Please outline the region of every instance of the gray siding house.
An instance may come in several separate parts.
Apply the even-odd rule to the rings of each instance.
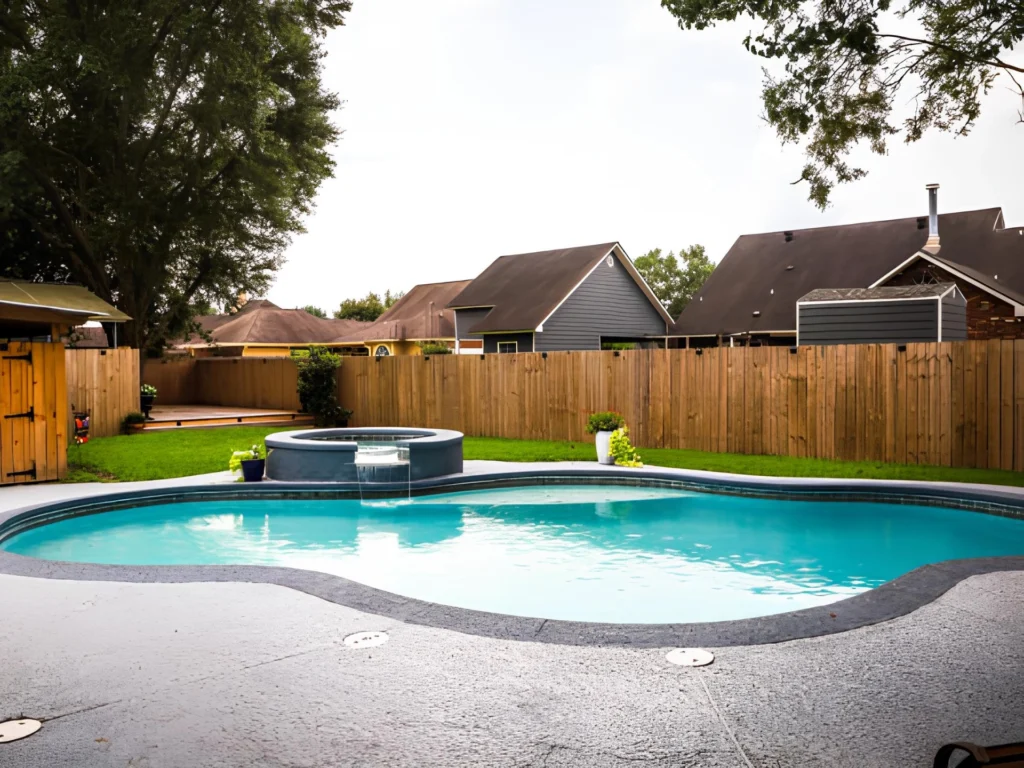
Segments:
[[[867,289],[818,289],[802,297],[797,303],[797,345],[925,342],[967,340],[966,299],[954,283],[938,284],[882,287]]]
[[[459,352],[464,341],[482,341],[484,353],[574,350],[600,350],[605,343],[629,342],[644,346],[661,346],[672,320],[618,243],[598,245],[500,257],[447,305],[455,311],[456,347]]]

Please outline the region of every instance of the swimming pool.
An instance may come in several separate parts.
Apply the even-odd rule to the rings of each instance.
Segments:
[[[1024,521],[948,508],[877,503],[779,500],[650,487],[554,485],[442,494],[397,501],[361,503],[357,500],[218,500],[160,504],[66,518],[20,532],[0,542],[0,549],[37,558],[107,564],[156,565],[245,564],[286,566],[325,572],[403,596],[463,608],[537,618],[620,623],[689,623],[758,617],[827,604],[871,589],[923,565],[952,559],[1024,554]]]

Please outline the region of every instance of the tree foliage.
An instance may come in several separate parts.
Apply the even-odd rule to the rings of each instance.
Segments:
[[[340,102],[321,86],[322,39],[329,29],[342,24],[348,0],[212,0],[202,3],[162,0],[144,2],[12,0],[0,5],[0,264],[3,273],[36,279],[65,279],[79,282],[135,319],[126,329],[129,341],[142,347],[188,330],[198,305],[230,302],[241,290],[258,295],[266,289],[292,233],[301,231],[301,217],[309,212],[318,185],[334,168],[327,149],[339,134],[328,118]]]
[[[342,301],[340,308],[334,312],[334,317],[340,319],[353,319],[367,322],[375,320],[404,296],[404,291],[400,291],[393,294],[388,289],[382,298],[379,294],[370,291],[365,298],[349,299]]]
[[[308,313],[314,316],[322,319],[326,319],[327,315],[325,311],[313,305],[307,305],[300,308]]]
[[[914,142],[931,128],[966,136],[980,115],[981,97],[1002,79],[1024,104],[1024,67],[1009,62],[1013,47],[1024,38],[1024,4],[1018,0],[816,0],[808,3],[795,0],[661,0],[684,29],[704,29],[722,21],[751,18],[764,24],[759,34],[749,34],[743,42],[751,54],[783,62],[780,78],[766,71],[763,95],[766,117],[784,143],[804,143],[808,160],[798,180],[809,184],[809,198],[824,208],[835,185],[864,177],[866,170],[848,164],[849,153],[861,142],[877,154],[885,154],[889,138],[901,134],[906,142]],[[898,113],[905,103],[914,105],[909,116]]]
[[[673,251],[663,255],[661,249],[655,249],[636,259],[634,265],[673,318],[677,318],[700,289],[713,270],[714,265],[707,256],[704,247],[700,245],[693,245],[684,249],[680,249],[678,259]]]

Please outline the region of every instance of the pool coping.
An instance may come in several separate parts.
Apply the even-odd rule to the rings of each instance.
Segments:
[[[0,550],[0,574],[68,580],[154,583],[241,582],[273,584],[294,589],[349,608],[395,620],[491,638],[585,646],[669,647],[676,646],[720,647],[774,643],[838,633],[903,616],[929,603],[969,576],[1004,571],[1024,571],[1024,555],[953,560],[923,566],[866,592],[823,606],[756,618],[717,622],[662,624],[613,624],[530,618],[459,608],[394,594],[331,574],[285,567],[253,565],[142,566],[110,565],[44,560]],[[380,495],[391,496],[398,491],[421,495],[510,486],[579,483],[655,486],[776,498],[871,501],[939,505],[1024,519],[1024,488],[912,481],[760,477],[652,467],[637,469],[605,467],[591,463],[537,463],[512,467],[496,462],[479,462],[464,474],[381,487]],[[80,496],[0,512],[0,540],[19,530],[75,514],[88,514],[122,507],[190,500],[237,498],[351,498],[359,496],[355,483],[268,482],[256,484],[179,483]]]

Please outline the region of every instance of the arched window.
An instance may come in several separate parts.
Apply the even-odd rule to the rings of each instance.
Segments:
[[[383,345],[381,345],[376,348],[374,355],[376,357],[385,357],[391,355],[387,347]]]

